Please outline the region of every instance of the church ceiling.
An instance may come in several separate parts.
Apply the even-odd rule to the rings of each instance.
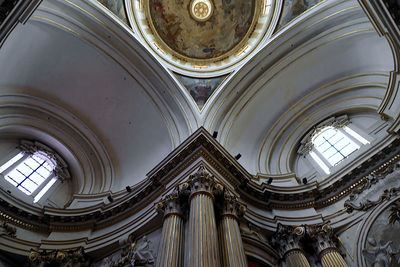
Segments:
[[[250,33],[257,19],[259,12],[260,1],[252,0],[195,0],[191,1],[187,0],[178,1],[174,0],[151,0],[149,1],[144,1],[146,9],[149,8],[149,16],[150,26],[157,34],[160,38],[156,37],[162,45],[173,53],[178,57],[187,60],[204,61],[227,57],[226,53],[231,53],[243,47],[246,38]]]

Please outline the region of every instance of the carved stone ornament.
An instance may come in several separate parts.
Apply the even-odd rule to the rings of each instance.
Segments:
[[[371,266],[378,267],[387,267],[398,266],[400,263],[400,251],[392,249],[392,241],[385,241],[381,240],[378,244],[375,239],[370,237],[368,241],[371,247],[370,249],[363,249],[362,254],[365,258],[367,262],[371,264]]]
[[[0,236],[1,236],[5,235],[11,237],[16,237],[16,228],[14,227],[9,226],[6,222],[1,222],[0,225]]]
[[[224,188],[220,183],[216,182],[215,178],[208,172],[204,166],[205,165],[201,165],[198,169],[195,174],[191,175],[190,176],[187,182],[190,187],[190,191],[191,195],[192,195],[199,192],[209,193],[207,194],[214,196],[220,195],[223,191]]]
[[[334,234],[333,230],[329,224],[325,223],[326,224],[320,224],[307,226],[307,231],[310,237],[314,240],[313,245],[316,250],[320,253],[327,250],[328,249],[333,249],[338,250],[337,247],[337,238]]]
[[[49,250],[37,251],[32,249],[28,257],[29,261],[31,267],[40,267],[50,265],[52,266],[55,265],[63,267],[86,267],[91,266],[91,261],[86,255],[82,246],[80,248],[72,250]]]
[[[115,261],[112,261],[107,258],[105,260],[110,267],[125,267],[144,266],[149,267],[154,266],[155,262],[154,251],[153,245],[151,241],[147,239],[147,236],[143,236],[143,237],[137,240],[133,240],[133,236],[129,236],[129,245],[123,248],[119,259]]]
[[[184,215],[182,214],[181,201],[182,203],[181,198],[179,191],[179,187],[176,187],[173,192],[157,203],[155,205],[156,210],[160,213],[163,213],[165,217],[166,216],[170,214],[175,214],[180,216]]]
[[[240,225],[240,230],[242,235],[245,236],[252,238],[264,243],[268,243],[266,242],[268,241],[265,235],[263,234],[262,233],[261,229],[248,222],[242,222]]]
[[[394,224],[395,222],[399,222],[400,224],[400,199],[394,202],[393,201],[393,205],[390,209],[389,219],[389,223]]]
[[[398,185],[398,176],[400,173],[400,165],[398,161],[394,163],[389,165],[378,173],[371,174],[364,178],[364,182],[359,186],[353,189],[349,196],[349,199],[345,201],[344,206],[349,214],[355,210],[362,211],[366,211],[375,206],[383,202],[391,199],[397,196],[400,191],[400,187]]]
[[[276,231],[272,238],[272,244],[276,247],[282,258],[283,258],[285,254],[292,250],[301,250],[300,240],[304,237],[306,231],[304,226],[293,226],[283,225],[279,223]]]
[[[50,158],[50,159],[55,167],[54,172],[57,177],[63,181],[71,178],[70,174],[68,170],[68,166],[64,160],[54,151],[52,149],[37,141],[33,142],[26,140],[21,140],[20,145],[20,149],[25,153],[32,155],[36,153],[44,153],[46,157]]]
[[[238,201],[237,197],[230,192],[226,190],[225,189],[223,196],[223,202],[221,211],[221,215],[224,216],[232,216],[237,218],[243,216],[246,210],[246,208],[243,204]]]
[[[320,133],[323,129],[329,126],[330,126],[336,129],[342,128],[346,126],[350,123],[350,121],[347,115],[343,115],[339,117],[333,117],[326,120],[316,126],[310,131],[308,133],[301,141],[301,144],[298,150],[298,154],[299,154],[305,157],[309,153],[311,152],[314,146],[312,140],[316,135]]]

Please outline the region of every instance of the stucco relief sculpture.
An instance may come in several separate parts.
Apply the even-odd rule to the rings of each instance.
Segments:
[[[112,267],[120,267],[149,266],[147,267],[154,266],[155,261],[153,245],[151,241],[147,239],[147,235],[135,241],[132,235],[128,238],[129,242],[129,245],[122,249],[121,258],[116,261],[111,262],[109,266]]]
[[[365,249],[361,252],[369,264],[374,267],[385,267],[400,266],[400,251],[396,250],[392,247],[393,243],[392,241],[385,241],[381,240],[378,244],[374,238],[368,238],[368,242],[372,248],[368,249]]]
[[[16,228],[14,227],[12,227],[5,222],[1,222],[0,225],[0,236],[7,235],[5,236],[14,237],[16,236]]]
[[[393,205],[390,210],[389,218],[389,222],[392,224],[396,223],[394,222],[399,222],[400,224],[400,200],[398,200],[394,202]]]
[[[375,206],[393,198],[397,196],[400,191],[400,187],[398,186],[397,177],[400,171],[400,166],[399,162],[393,162],[378,172],[372,173],[363,179],[363,183],[354,189],[349,196],[349,199],[345,201],[344,206],[349,214],[355,210],[362,211],[366,211]]]
[[[87,267],[91,266],[91,261],[86,255],[83,248],[82,247],[72,250],[64,251],[66,250],[37,251],[32,249],[28,257],[29,259],[29,266],[34,267],[54,266],[67,267]]]

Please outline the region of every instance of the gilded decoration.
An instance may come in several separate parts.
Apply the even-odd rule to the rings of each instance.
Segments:
[[[190,61],[198,61],[205,62],[209,60],[214,61],[227,57],[236,52],[246,43],[254,28],[260,14],[262,0],[150,0],[145,2],[147,17],[149,18],[150,26],[155,34],[159,44],[166,50],[178,57]]]

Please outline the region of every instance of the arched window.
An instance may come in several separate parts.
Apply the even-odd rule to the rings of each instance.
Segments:
[[[350,123],[346,115],[336,118],[332,118],[326,121],[325,121],[308,134],[302,142],[302,145],[298,152],[304,156],[310,155],[311,157],[327,175],[329,174],[332,167],[333,167],[341,162],[354,152],[358,150],[361,146],[369,143],[366,139],[349,127]]]
[[[46,146],[38,142],[32,142],[23,140],[25,141],[21,141],[20,152],[0,167],[0,172],[6,181],[25,194],[32,197],[34,203],[38,202],[53,185],[59,180],[63,180],[70,177],[65,162],[52,150]]]

